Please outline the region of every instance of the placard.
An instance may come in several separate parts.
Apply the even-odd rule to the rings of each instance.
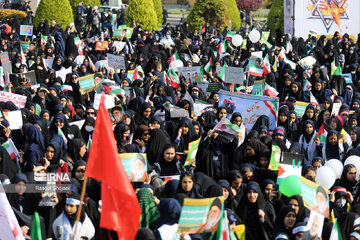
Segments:
[[[170,112],[170,117],[172,118],[185,117],[189,117],[189,112],[186,110],[177,106],[168,103],[164,103],[163,106],[166,110]]]
[[[35,85],[37,84],[35,71],[34,70],[24,73],[10,74],[9,77],[10,77],[10,81],[16,89],[17,88],[29,88],[33,85]],[[24,79],[25,77],[26,81],[26,82],[22,84],[20,79]]]
[[[126,42],[115,41],[114,40],[113,45],[116,49],[116,51],[121,52],[125,46],[126,44]]]
[[[29,41],[20,41],[20,48],[24,51],[25,51],[29,49],[30,45],[31,42]]]
[[[145,180],[147,171],[147,158],[146,154],[142,153],[120,153],[119,156],[127,174],[129,179],[133,182],[142,182]]]
[[[324,222],[324,216],[319,213],[315,211],[311,211],[310,215],[309,220],[306,226],[306,230],[307,230],[304,234],[302,239],[322,239],[322,234]]]
[[[72,67],[68,67],[70,68],[60,70],[55,72],[56,76],[56,77],[60,77],[62,81],[62,84],[64,84],[66,80],[66,76],[68,73],[72,73]]]
[[[92,75],[87,75],[79,78],[79,84],[81,89],[81,93],[83,94],[94,90],[95,85],[94,80],[94,74],[90,74]]]
[[[219,91],[221,87],[221,83],[215,82],[210,82],[212,83],[208,83],[207,90],[207,92],[211,92],[210,93],[214,91]]]
[[[95,47],[95,51],[104,51],[108,50],[108,41],[98,41],[97,43],[96,41]]]
[[[268,168],[271,170],[277,171],[279,168],[280,161],[281,157],[281,150],[279,146],[273,144],[272,147],[270,161]]]
[[[125,61],[123,56],[115,55],[107,53],[107,57],[108,65],[113,68],[120,69],[126,69],[126,66]]]
[[[273,130],[277,125],[277,114],[279,106],[279,100],[278,98],[262,96],[257,96],[249,94],[238,93],[234,93],[222,90],[219,91],[220,94],[219,105],[224,105],[228,107],[230,111],[230,113],[234,112],[238,112],[242,113],[242,121],[246,128],[246,131],[249,132],[252,128],[256,121],[261,115],[265,115],[269,117],[270,129]]]
[[[244,69],[242,68],[234,67],[230,67],[226,66],[225,69],[225,82],[229,83],[240,84],[238,85],[243,85],[244,77]]]
[[[10,125],[10,130],[17,130],[22,128],[23,124],[23,122],[21,110],[18,110],[14,111],[4,112],[4,114],[8,121]]]
[[[302,164],[305,155],[303,154],[287,152],[283,152],[281,162],[287,164],[292,164],[292,161],[295,160],[295,163],[301,162]]]
[[[258,95],[263,96],[263,92],[265,87],[265,81],[264,79],[262,80],[258,80],[254,81],[253,89],[252,90],[252,94],[254,95]]]
[[[298,117],[300,118],[304,115],[306,107],[311,103],[302,102],[300,101],[296,101],[295,105],[295,109],[294,109],[297,114]]]
[[[197,199],[185,198],[184,201],[179,221],[178,233],[182,233],[185,232],[189,234],[195,233],[210,232],[216,232],[217,228],[223,209],[223,197],[216,198],[211,198]]]
[[[10,74],[12,73],[12,65],[10,61],[9,56],[7,51],[0,53],[0,58],[1,62],[4,72],[6,72]]]
[[[12,102],[19,108],[24,108],[26,103],[27,97],[22,95],[12,93],[1,91],[0,94],[0,101],[3,102],[11,101]]]
[[[20,25],[20,35],[27,36],[32,36],[33,34],[33,26],[31,25]]]
[[[202,67],[178,67],[178,75],[180,79],[182,79],[181,78],[190,83],[198,83],[202,81],[203,77],[203,72]]]
[[[338,115],[339,111],[341,107],[341,103],[335,103],[334,101],[332,109],[331,116]]]
[[[105,102],[104,100],[105,108],[108,109],[113,108],[115,105],[115,99],[114,95],[104,95],[105,97]],[[100,105],[101,95],[103,94],[98,94],[96,93],[94,97],[94,101],[93,105],[96,110],[98,110]]]

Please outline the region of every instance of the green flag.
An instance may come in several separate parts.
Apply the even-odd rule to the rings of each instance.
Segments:
[[[335,59],[331,64],[331,76],[335,76],[343,74],[342,73],[342,71],[340,63],[339,63],[337,67],[335,61]]]
[[[42,236],[41,229],[40,220],[39,216],[37,212],[35,212],[34,215],[32,223],[31,232],[31,234],[30,235],[32,240],[42,240]]]

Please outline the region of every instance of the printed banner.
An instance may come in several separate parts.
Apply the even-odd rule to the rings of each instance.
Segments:
[[[181,77],[186,81],[190,83],[195,83],[201,82],[203,77],[202,74],[202,68],[200,67],[179,67],[178,70],[178,75],[181,79]]]
[[[299,166],[295,166],[295,161],[293,165],[288,164],[284,164],[280,163],[279,166],[277,179],[276,184],[280,185],[281,182],[287,177],[293,175],[298,176],[300,177],[301,175],[302,167],[298,165]]]
[[[251,94],[234,93],[222,90],[220,90],[220,94],[219,105],[225,105],[232,110],[230,113],[235,112],[240,112],[242,115],[242,121],[245,125],[247,133],[251,130],[256,121],[261,115],[265,115],[269,117],[270,129],[272,130],[276,127],[277,121],[277,114],[279,106],[279,102],[278,98],[250,95]]]
[[[79,84],[81,89],[81,93],[84,94],[88,92],[93,91],[94,87],[95,87],[94,80],[94,74],[90,74],[92,75],[87,75],[79,78]]]
[[[12,66],[11,62],[9,58],[8,52],[5,51],[5,52],[0,53],[0,56],[1,64],[3,68],[4,72],[6,72],[10,74],[12,73]]]
[[[200,138],[194,141],[189,143],[189,145],[188,149],[189,149],[187,157],[184,165],[185,167],[191,165],[195,160],[196,155],[198,151],[199,143],[200,145],[201,136]]]
[[[122,25],[118,26],[115,30],[114,28],[113,34],[113,38],[118,37],[125,36],[123,37],[131,38],[133,32],[133,28],[129,27],[128,27],[125,25]]]
[[[213,198],[197,199],[185,198],[184,201],[179,221],[178,232],[179,233],[185,232],[190,234],[191,233],[212,232],[216,232],[217,228],[221,215],[223,207],[223,196],[218,198]]]
[[[322,239],[322,234],[324,222],[324,216],[315,211],[311,211],[310,215],[309,220],[306,226],[306,232],[304,232],[302,239]],[[332,238],[335,239],[342,239],[340,238]]]
[[[32,36],[33,34],[33,26],[31,25],[20,25],[20,35],[28,36]]]
[[[342,35],[346,33],[356,38],[360,30],[360,15],[357,13],[360,8],[360,0],[304,0],[302,1],[296,1],[294,8],[295,15],[294,17],[295,21],[294,26],[295,31],[294,35],[298,37],[308,38],[308,34],[311,32],[316,35],[333,35],[337,30]]]
[[[19,108],[24,108],[25,106],[27,97],[22,95],[11,93],[1,91],[0,94],[0,101],[3,102],[11,101],[12,102]]]
[[[144,181],[146,177],[147,167],[147,158],[146,154],[142,153],[120,153],[119,156],[121,160],[129,179],[133,182],[142,182]]]
[[[254,95],[258,95],[263,96],[263,91],[265,87],[265,81],[264,79],[262,80],[258,80],[254,81],[254,83],[252,93]]]
[[[279,146],[277,145],[272,145],[272,148],[270,162],[268,168],[272,170],[276,171],[280,168],[279,167],[281,156],[281,150]]]
[[[242,68],[234,67],[230,67],[226,66],[225,69],[225,79],[224,81],[228,83],[232,83],[236,84],[243,85],[244,77],[244,69]]]
[[[298,101],[296,101],[295,106],[295,111],[297,114],[298,118],[300,118],[304,115],[306,107],[310,104],[310,103]]]
[[[34,70],[24,73],[10,74],[9,77],[10,77],[10,81],[16,89],[17,88],[29,88],[33,85],[35,85],[37,84],[35,71]]]
[[[120,69],[126,69],[125,61],[123,56],[120,56],[107,53],[107,58],[109,66],[113,68]]]
[[[327,218],[329,215],[329,201],[328,197],[329,193],[329,190],[303,177],[300,177],[302,193],[302,197],[304,202],[304,206],[313,211],[315,211],[321,214]]]
[[[105,108],[108,109],[113,108],[115,105],[115,99],[114,95],[105,95],[105,102],[104,100]],[[100,105],[101,95],[103,94],[98,94],[96,93],[94,98],[94,102],[93,105],[96,110],[98,110]]]

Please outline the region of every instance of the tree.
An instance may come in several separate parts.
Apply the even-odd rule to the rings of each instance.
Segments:
[[[240,29],[241,21],[240,17],[240,13],[235,0],[224,0],[225,8],[225,24],[230,26],[229,22],[231,19],[231,29],[236,31]]]
[[[240,10],[245,10],[248,14],[251,11],[255,11],[259,9],[262,5],[263,4],[263,0],[237,0],[237,5]]]
[[[197,30],[201,30],[201,28],[207,21],[212,26],[218,30],[222,31],[225,26],[229,26],[229,20],[231,19],[232,24],[232,29],[237,30],[239,29],[241,21],[239,11],[235,4],[235,0],[197,0],[195,4],[191,10],[187,18],[189,25],[191,31]]]
[[[161,0],[153,0],[155,11],[157,15],[157,28],[160,28],[162,26],[163,20],[163,13],[162,4]]]
[[[58,25],[59,23],[64,30],[70,23],[74,21],[73,16],[72,10],[70,4],[68,0],[41,0],[37,9],[36,14],[34,18],[34,22],[35,26],[38,26],[38,24],[46,19],[49,21],[55,20]]]
[[[283,0],[274,0],[272,6],[271,6],[267,21],[267,24],[270,29],[271,27],[271,29],[274,33],[276,29],[280,29],[283,33],[284,29],[284,13]]]
[[[158,23],[157,19],[157,15],[154,8],[154,4],[153,1],[145,0],[131,0],[127,10],[126,13],[125,19],[128,26],[130,26],[133,20],[135,20],[137,25],[141,25],[145,30],[146,28],[150,31],[157,28]]]
[[[88,5],[91,7],[97,6],[101,6],[100,0],[69,0],[71,6],[75,17],[76,12],[76,8],[77,8],[79,2],[82,2],[83,4],[83,6]]]

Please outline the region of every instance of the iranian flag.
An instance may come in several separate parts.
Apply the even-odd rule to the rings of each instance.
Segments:
[[[111,90],[109,94],[110,95],[118,95],[119,94],[125,96],[125,90],[122,88],[119,88],[115,89],[111,89]]]
[[[58,133],[57,134],[61,136],[63,139],[65,144],[69,143],[68,142],[68,141],[60,127],[58,127]]]
[[[268,53],[263,60],[263,62],[261,64],[262,68],[263,66],[263,71],[264,75],[266,75],[270,73],[271,71],[271,67],[268,55]]]
[[[286,47],[285,45],[286,49],[285,52],[286,54],[293,50],[292,43],[291,45],[290,41],[287,41],[286,43]]]
[[[162,72],[161,73],[162,77],[163,75],[164,83],[167,84],[167,79],[168,81],[169,77],[165,71],[164,71]]]
[[[89,137],[86,147],[88,152],[90,151],[92,143],[92,139],[90,134]]]
[[[26,64],[26,58],[23,52],[22,48],[20,48],[21,60],[21,64],[27,65]]]
[[[331,232],[331,234],[329,240],[341,240],[342,238],[341,230],[338,223],[337,219],[335,219],[335,223],[334,221],[332,229]]]
[[[175,61],[176,60],[180,60],[180,58],[178,54],[178,52],[176,52],[171,56],[169,66],[169,70],[175,67],[173,65]]]
[[[220,72],[219,76],[220,80],[221,78],[224,82],[225,78],[225,69],[227,65],[226,64],[225,62]]]
[[[310,91],[312,87],[312,84],[306,79],[304,79],[304,82],[303,91]]]
[[[88,57],[89,62],[89,66],[94,72],[98,72],[98,70],[93,63],[90,57]]]
[[[221,42],[218,46],[218,54],[220,57],[222,53],[223,53],[227,50],[227,46],[225,41]]]
[[[237,133],[241,133],[242,130],[243,129],[235,124],[233,124],[225,117],[219,121],[219,122],[213,129],[213,131],[217,132],[220,135],[230,140],[231,141],[234,139]]]
[[[342,74],[342,70],[339,62],[338,66],[336,66],[335,58],[334,60],[331,64],[331,76],[341,75]]]
[[[175,88],[179,88],[180,87],[180,83],[178,75],[175,73],[174,69],[171,68],[168,73],[168,74],[170,81],[171,86]]]
[[[318,101],[316,99],[310,90],[310,103],[314,105],[319,105]]]
[[[78,53],[79,55],[83,55],[83,53],[81,43],[82,43],[79,37],[78,36],[74,38],[74,42],[76,46],[78,49]]]
[[[216,235],[216,240],[230,240],[230,235],[229,228],[227,220],[227,212],[225,211],[224,210],[222,206],[222,210],[221,217],[219,221],[218,227]]]
[[[264,93],[264,95],[272,97],[275,97],[279,95],[277,94],[279,94],[277,90],[265,82]]]
[[[327,131],[325,129],[324,124],[322,124],[317,134],[317,136],[322,143],[326,143]]]
[[[286,102],[288,99],[289,98],[289,94],[287,94],[284,100]]]
[[[17,157],[19,153],[15,145],[12,140],[13,139],[9,139],[9,140],[3,143],[2,146],[6,149],[12,160],[13,160]]]
[[[45,36],[41,34],[41,40],[40,38],[41,42],[41,46],[43,51],[45,50],[45,47],[48,40],[48,36]]]
[[[142,79],[141,78],[138,72],[138,69],[136,68],[133,75],[133,81],[134,81],[138,79]]]
[[[287,58],[286,57],[286,53],[284,48],[282,48],[279,54],[279,55],[283,60],[284,58],[284,62]]]
[[[232,38],[237,34],[235,33],[234,33],[230,31],[229,31],[226,36],[226,40],[232,40]]]
[[[264,67],[260,66],[261,65],[251,64],[249,67],[249,74],[255,76],[261,77],[262,76],[264,71]]]
[[[64,93],[68,91],[73,91],[73,89],[71,85],[62,85],[61,87],[61,91]]]
[[[210,71],[212,64],[211,56],[208,62],[204,67],[204,70],[208,73]]]

